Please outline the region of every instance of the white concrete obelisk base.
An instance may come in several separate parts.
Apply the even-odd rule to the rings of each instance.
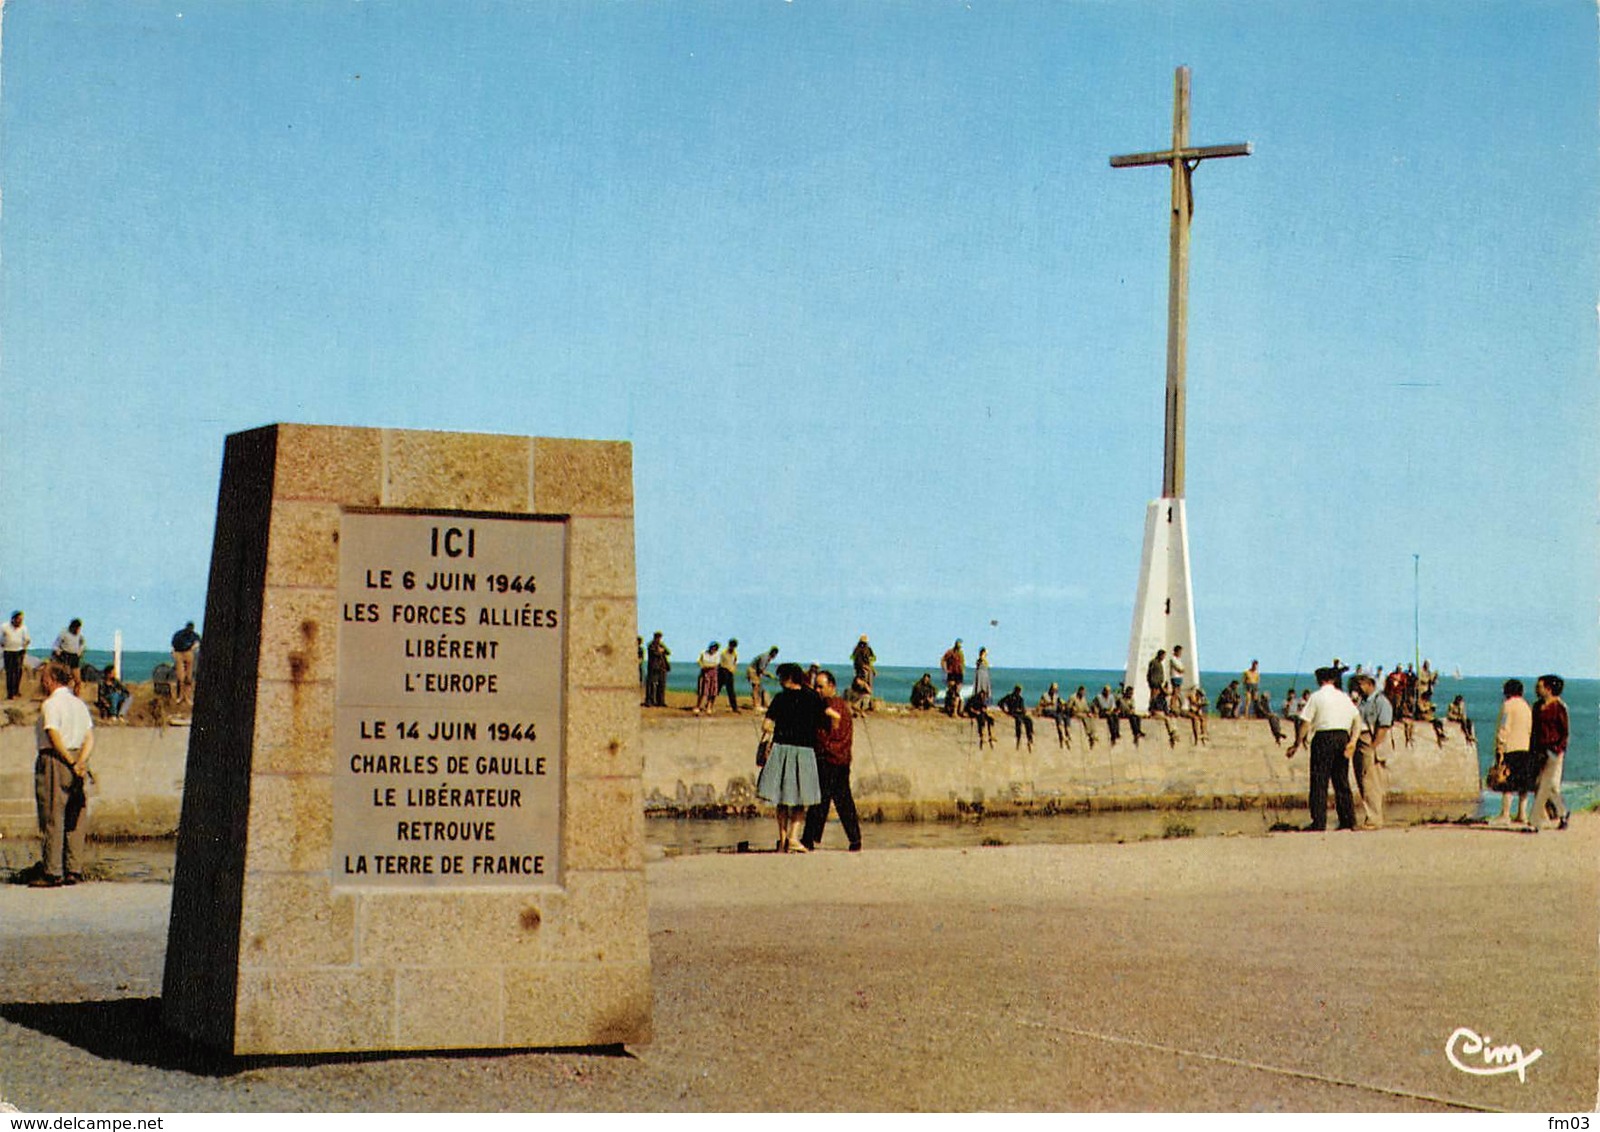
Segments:
[[[1136,709],[1143,714],[1148,705],[1147,667],[1158,649],[1165,649],[1170,659],[1174,646],[1183,646],[1184,686],[1191,689],[1199,678],[1199,662],[1195,628],[1184,499],[1163,497],[1148,504],[1138,591],[1136,597],[1125,680],[1133,689]]]

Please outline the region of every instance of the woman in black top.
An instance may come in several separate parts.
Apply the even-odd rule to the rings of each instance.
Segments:
[[[777,676],[782,689],[772,700],[763,723],[763,742],[771,738],[771,750],[757,780],[757,796],[775,805],[778,833],[776,849],[781,852],[806,852],[799,839],[807,807],[821,802],[821,794],[816,764],[815,738],[823,717],[824,704],[819,694],[802,684],[803,672],[798,665],[787,663],[778,667]]]

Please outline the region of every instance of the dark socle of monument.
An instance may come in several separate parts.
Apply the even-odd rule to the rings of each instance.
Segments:
[[[279,424],[230,436],[226,443],[206,612],[206,648],[188,753],[163,992],[167,1026],[231,1054],[614,1045],[649,1040],[651,1008],[638,732],[631,450],[622,443]]]

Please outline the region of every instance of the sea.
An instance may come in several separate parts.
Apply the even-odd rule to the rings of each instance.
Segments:
[[[1563,792],[1568,804],[1578,809],[1600,802],[1600,679],[1567,679],[1564,692],[1571,721],[1571,735],[1564,773]],[[1434,696],[1440,715],[1457,694],[1462,695],[1474,727],[1481,773],[1493,763],[1493,740],[1504,680],[1514,675],[1524,682],[1530,703],[1536,673],[1459,677],[1442,672]],[[1059,668],[995,668],[991,670],[997,696],[1020,684],[1029,703],[1036,701],[1052,681],[1068,696],[1081,684],[1093,695],[1104,685],[1118,685],[1124,674],[1119,670]],[[931,672],[942,697],[943,682],[936,665],[932,668],[879,665],[874,690],[879,698],[892,703],[908,703],[911,688],[924,672]],[[147,681],[157,664],[170,663],[170,653],[157,651],[124,651],[123,678],[128,683]],[[1262,689],[1279,706],[1287,689],[1315,688],[1309,675],[1262,673]],[[675,664],[668,678],[668,689],[693,694],[698,672],[692,662]],[[1204,672],[1202,683],[1214,703],[1218,691],[1241,674],[1232,672]],[[85,661],[101,668],[111,661],[111,653],[90,649]],[[847,683],[852,664],[847,660],[826,664]],[[1498,813],[1501,796],[1485,791],[1484,808]],[[749,694],[741,663],[738,688],[742,700]]]

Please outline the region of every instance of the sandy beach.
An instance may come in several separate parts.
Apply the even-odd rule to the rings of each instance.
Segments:
[[[623,1050],[219,1060],[156,1030],[170,887],[155,883],[100,883],[53,891],[0,887],[0,1094],[25,1111],[788,1110],[1590,1110],[1596,1102],[1600,817],[1581,813],[1566,833],[1518,834],[1479,827],[1410,827],[1358,834],[1275,834],[1135,843],[700,856],[656,860],[647,868],[656,1013],[653,1041]],[[1537,1057],[1517,1072],[1474,1075],[1451,1066],[1445,1046],[1459,1027]]]

